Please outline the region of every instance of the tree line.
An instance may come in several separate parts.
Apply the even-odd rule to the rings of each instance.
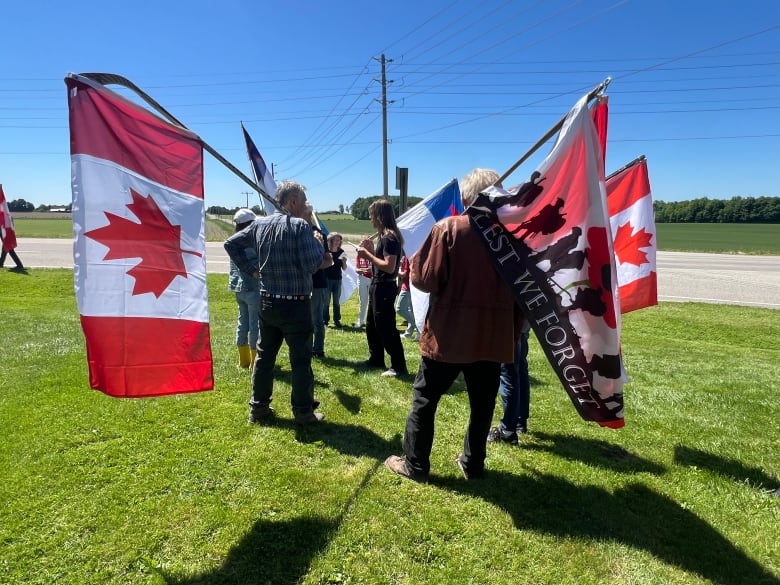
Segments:
[[[780,197],[744,197],[736,196],[729,200],[710,199],[706,197],[686,201],[672,202],[654,201],[655,219],[656,223],[760,223],[767,224],[780,223]]]

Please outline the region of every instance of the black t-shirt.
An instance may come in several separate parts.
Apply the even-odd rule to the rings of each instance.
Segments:
[[[340,248],[335,252],[331,252],[334,264],[324,270],[328,279],[333,280],[342,280],[342,267],[341,258],[344,253],[344,249]]]
[[[393,273],[388,273],[376,268],[374,270],[373,282],[395,282],[397,277],[401,263],[402,248],[394,233],[388,232],[381,236],[378,244],[375,250],[375,255],[382,259],[393,255],[397,257],[395,268]]]

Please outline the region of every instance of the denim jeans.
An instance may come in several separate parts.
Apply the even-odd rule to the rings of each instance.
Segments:
[[[529,348],[528,344],[529,332],[525,330],[515,345],[514,354],[514,363],[502,363],[500,370],[500,391],[503,409],[503,414],[499,426],[501,430],[508,433],[515,432],[518,427],[525,426],[530,413],[530,382],[527,358]]]
[[[314,378],[311,366],[313,333],[310,298],[302,301],[267,298],[261,296],[260,309],[260,328],[257,358],[252,375],[252,394],[250,405],[268,406],[272,399],[275,361],[283,341],[288,345],[291,370],[291,405],[294,414],[306,414],[312,411],[312,405],[314,398]]]
[[[325,288],[313,288],[311,300],[311,316],[314,333],[312,352],[317,353],[324,352],[325,328],[323,318],[324,311],[327,301],[328,290]]]
[[[460,364],[440,362],[423,357],[413,387],[413,397],[411,410],[407,415],[403,447],[407,463],[414,473],[428,474],[430,470],[430,458],[434,437],[434,420],[439,401],[451,386],[459,373],[463,372],[469,398],[470,415],[464,441],[462,461],[468,472],[478,474],[484,470],[487,437],[492,421],[499,381],[499,363],[486,361]]]
[[[248,345],[252,348],[256,348],[257,344],[259,327],[259,311],[260,293],[257,289],[253,291],[247,291],[235,292],[235,296],[239,311],[236,330],[236,346]]]
[[[408,324],[405,332],[407,335],[411,334],[416,330],[415,319],[413,311],[411,293],[409,290],[401,290],[398,296],[396,307],[397,312]]]
[[[329,306],[332,301],[333,309],[333,320],[335,324],[341,324],[341,319],[340,300],[342,280],[327,279],[327,294],[323,314],[323,319],[324,323],[328,323],[330,319]]]

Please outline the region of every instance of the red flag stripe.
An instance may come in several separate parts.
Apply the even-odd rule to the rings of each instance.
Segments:
[[[91,388],[98,388],[107,394],[118,397],[140,397],[195,392],[213,388],[212,359],[209,338],[209,324],[177,319],[134,318],[122,317],[93,317],[81,316],[81,323],[86,336]]]
[[[646,162],[644,159],[638,163],[630,167],[619,174],[612,177],[606,182],[606,186],[608,195],[608,208],[610,216],[614,215],[629,207],[644,197],[651,194]]]
[[[114,162],[125,168],[177,191],[203,198],[204,194],[201,158],[202,143],[194,134],[169,124],[153,115],[148,111],[116,94],[107,95],[106,89],[99,89],[77,79],[67,78],[66,82],[69,92],[70,128],[89,128],[88,132],[71,132],[71,154],[85,154]],[[150,144],[164,144],[165,148],[150,148]],[[105,120],[104,124],[92,124],[95,119]]]
[[[657,275],[654,270],[646,277],[637,279],[625,285],[619,287],[619,294],[621,301],[621,312],[624,314],[629,312],[658,304],[657,297]]]

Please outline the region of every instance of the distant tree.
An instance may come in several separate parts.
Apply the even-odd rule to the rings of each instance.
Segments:
[[[382,198],[382,196],[375,196],[355,199],[350,209],[351,214],[357,219],[365,220],[369,219],[368,208],[375,200]],[[399,211],[400,207],[400,196],[388,196],[388,199],[393,206],[396,217],[400,215]],[[407,199],[407,210],[423,200],[422,198],[414,196],[409,196]]]
[[[228,215],[233,213],[230,210],[222,206],[212,206],[206,209],[206,213],[214,215]]]
[[[736,196],[728,200],[715,200],[705,197],[687,201],[670,202],[654,201],[655,223],[780,223],[780,197],[767,197],[763,196],[758,198]]]
[[[31,212],[35,210],[35,205],[23,199],[16,199],[8,202],[9,211],[14,212]]]
[[[338,210],[340,214],[343,214],[344,212],[344,206],[343,204],[339,204],[338,206]]]

